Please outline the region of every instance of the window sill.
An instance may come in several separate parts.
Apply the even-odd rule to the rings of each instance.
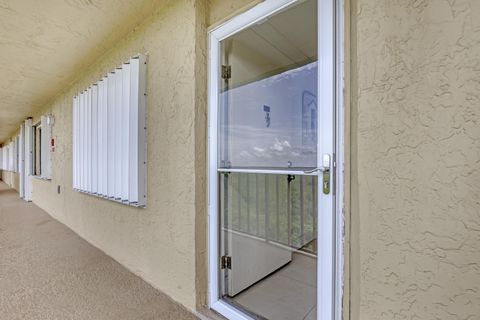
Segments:
[[[38,180],[46,181],[50,181],[53,179],[49,178],[44,178],[40,176],[32,176],[32,178],[34,178]]]

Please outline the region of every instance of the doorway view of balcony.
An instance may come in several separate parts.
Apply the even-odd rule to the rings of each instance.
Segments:
[[[318,128],[317,91],[318,76],[317,55],[317,2],[313,0],[296,2],[221,41],[219,56],[222,64],[218,97],[218,131],[217,170],[219,206],[220,249],[219,298],[255,319],[298,320],[317,318],[317,253],[319,193],[318,154],[318,135],[332,129],[327,127]]]
[[[229,254],[222,291],[226,300],[233,304],[254,314],[268,319],[314,319],[316,315],[316,268],[317,244],[316,240],[317,206],[317,177],[300,175],[226,173],[221,176],[223,207],[223,249]]]

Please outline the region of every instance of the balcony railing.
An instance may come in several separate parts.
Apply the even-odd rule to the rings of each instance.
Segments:
[[[316,255],[317,211],[317,176],[283,174],[235,173],[221,172],[222,225],[225,229],[259,238],[271,242],[286,246],[296,250],[300,249]]]

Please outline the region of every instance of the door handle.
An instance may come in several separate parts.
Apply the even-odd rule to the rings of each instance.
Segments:
[[[317,172],[322,172],[322,173],[330,170],[330,168],[320,167],[315,168],[310,170],[308,170],[302,171],[306,174],[311,174]]]
[[[322,182],[322,190],[324,194],[328,195],[330,192],[330,174],[331,158],[329,154],[324,154],[322,160],[322,167],[318,167],[310,170],[305,170],[304,173],[307,174],[311,174],[317,172],[321,172],[323,173]]]
[[[330,169],[331,162],[329,154],[324,154],[322,160],[322,166],[309,170],[302,171],[306,174],[311,174],[317,172],[322,172],[324,173],[329,171]]]

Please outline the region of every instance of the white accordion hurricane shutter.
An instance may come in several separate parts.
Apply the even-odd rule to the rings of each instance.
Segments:
[[[131,205],[142,207],[146,206],[146,130],[145,126],[146,90],[146,56],[138,55],[114,70],[97,82],[73,98],[73,155],[73,186],[75,190]]]

